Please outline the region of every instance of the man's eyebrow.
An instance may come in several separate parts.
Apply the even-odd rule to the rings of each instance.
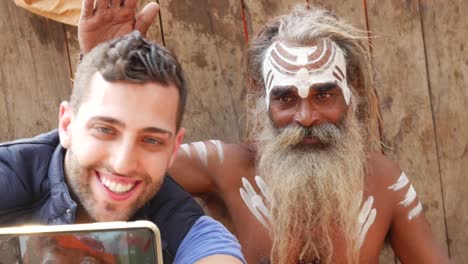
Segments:
[[[272,89],[271,94],[271,95],[275,97],[279,97],[283,96],[288,95],[294,92],[295,87],[291,86],[276,86]]]
[[[169,136],[170,137],[172,137],[173,133],[167,130],[161,128],[155,127],[147,127],[142,130],[142,131],[148,133],[165,134]]]
[[[94,116],[88,120],[88,123],[97,122],[103,122],[119,126],[121,127],[125,127],[125,124],[121,121],[117,119],[111,117],[105,116]]]
[[[335,88],[336,88],[340,87],[334,82],[328,82],[330,83],[326,83],[314,84],[311,88],[317,91],[318,92],[326,92]]]

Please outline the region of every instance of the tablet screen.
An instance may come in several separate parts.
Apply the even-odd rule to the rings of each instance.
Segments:
[[[79,231],[60,233],[17,235],[5,235],[0,238],[0,263],[38,263],[42,264],[63,263],[78,263],[82,264],[101,263],[127,263],[131,264],[136,263],[157,263],[154,241],[154,236],[150,230],[145,228],[140,229],[118,230],[86,231]]]

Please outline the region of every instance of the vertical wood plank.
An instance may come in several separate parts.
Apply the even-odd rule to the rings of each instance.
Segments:
[[[245,89],[242,78],[242,66],[241,62],[242,52],[246,45],[242,29],[241,7],[238,0],[202,0],[181,2],[176,0],[160,0],[164,37],[166,46],[177,54],[187,76],[189,88],[189,97],[183,126],[187,129],[186,138],[189,141],[211,138],[218,138],[231,142],[239,142],[241,133],[244,113],[242,100]]]
[[[57,127],[58,119],[58,108],[61,101],[67,99],[70,89],[70,75],[68,69],[68,59],[66,50],[64,29],[62,25],[58,23],[33,14],[15,6],[13,1],[0,1],[0,37],[0,61],[1,65],[0,72],[0,116],[2,124],[0,131],[0,140],[10,140],[16,138],[33,136]]]
[[[68,47],[70,66],[70,70],[73,77],[76,71],[77,61],[80,50],[77,37],[77,27],[68,25],[63,25],[65,26],[67,46]],[[147,33],[146,38],[155,42],[162,45],[163,44],[161,34],[160,27],[159,18],[156,18],[155,22],[151,25]],[[137,12],[141,11],[142,8],[148,3],[154,1],[150,0],[138,0],[137,8]]]
[[[338,17],[347,21],[359,29],[363,30],[367,30],[366,25],[366,19],[365,8],[362,0],[344,0],[338,1],[316,0],[311,0],[308,2],[312,5],[315,5],[327,9],[336,13]]]
[[[274,18],[278,16],[286,13],[290,11],[295,5],[300,4],[306,4],[306,0],[278,0],[274,1],[264,0],[243,0],[245,13],[246,15],[248,26],[250,38],[253,38],[267,22]]]
[[[381,101],[381,106],[384,125],[384,142],[388,147],[386,154],[399,162],[401,167],[411,178],[420,198],[423,202],[426,216],[432,227],[433,232],[437,240],[446,247],[445,240],[445,229],[443,205],[437,153],[430,102],[422,33],[418,1],[400,1],[396,0],[382,1],[368,0],[368,16],[370,29],[377,37],[373,39],[374,64],[378,72],[377,77],[377,85]]]
[[[468,47],[467,43],[468,29],[468,19],[466,15],[468,4],[467,0],[453,0],[448,4],[441,1],[427,0],[420,2],[426,51],[433,111],[438,147],[441,178],[442,178],[449,246],[452,263],[468,263],[468,197],[467,186],[468,158],[468,112],[466,108],[468,104]]]

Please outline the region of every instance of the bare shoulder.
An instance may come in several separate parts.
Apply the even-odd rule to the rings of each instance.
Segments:
[[[370,152],[367,154],[366,175],[366,182],[372,183],[372,185],[376,185],[381,188],[385,188],[386,189],[398,180],[402,173],[401,169],[397,162],[393,160],[381,153],[377,152]]]
[[[215,170],[215,175],[213,175],[220,186],[227,188],[234,187],[237,191],[237,187],[240,183],[242,177],[248,177],[255,173],[255,167],[256,149],[254,144],[247,142],[235,144],[224,144],[225,159],[223,163]]]

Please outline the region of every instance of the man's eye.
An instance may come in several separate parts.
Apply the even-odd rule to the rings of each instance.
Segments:
[[[109,127],[102,126],[98,126],[94,128],[96,129],[96,130],[101,133],[106,134],[115,134],[115,133],[114,129],[113,129]]]
[[[322,101],[326,100],[332,97],[332,94],[328,93],[318,93],[317,95],[316,93],[316,98]]]
[[[143,142],[150,144],[157,145],[162,144],[162,141],[155,138],[148,137],[144,137],[146,138],[143,138]]]
[[[280,97],[279,100],[280,102],[284,103],[288,103],[292,101],[294,99],[290,96],[282,96],[284,97]]]

